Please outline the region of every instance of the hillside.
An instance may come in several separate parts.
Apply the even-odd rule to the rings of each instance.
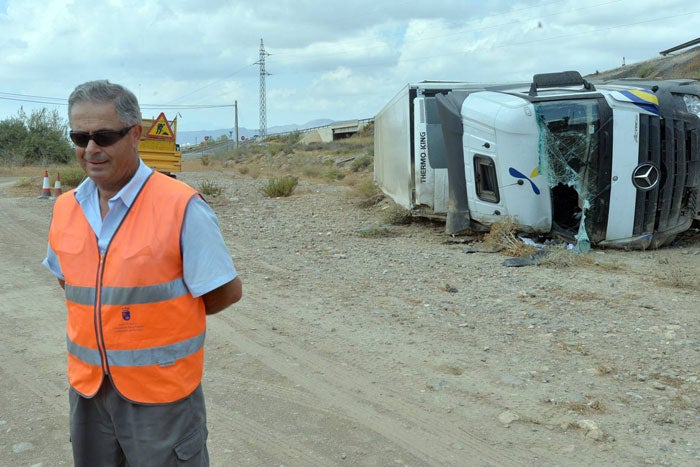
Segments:
[[[641,62],[630,64],[606,71],[593,73],[586,77],[590,79],[610,79],[631,78],[635,77],[644,78],[669,79],[677,79],[681,78],[700,79],[700,47],[696,47],[688,50],[665,56],[660,56]]]
[[[177,141],[181,146],[195,145],[203,141],[206,136],[216,141],[223,136],[232,137],[236,128],[224,128],[222,129],[191,131],[179,131],[177,137]],[[270,127],[268,129],[268,135],[291,132],[301,130],[327,125],[333,122],[331,119],[318,119],[306,123],[302,125],[294,124]],[[251,138],[259,133],[259,129],[251,129],[243,127],[239,127],[238,135],[247,139]]]

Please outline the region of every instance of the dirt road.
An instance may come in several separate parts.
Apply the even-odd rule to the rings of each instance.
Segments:
[[[466,253],[464,244],[444,236],[440,224],[416,223],[387,230],[388,237],[368,235],[364,227],[380,226],[382,206],[362,210],[348,196],[346,186],[301,184],[292,198],[267,199],[258,192],[264,181],[243,179],[228,173],[182,174],[181,178],[196,187],[199,180],[215,178],[224,188],[224,196],[211,200],[245,285],[243,301],[208,320],[204,385],[208,406],[211,457],[213,466],[347,466],[698,465],[700,461],[700,282],[700,234],[692,231],[671,248],[649,252],[593,251],[588,262],[556,263],[507,269],[500,254]],[[60,288],[42,264],[52,202],[18,193],[9,179],[0,182],[0,466],[72,465],[67,429],[67,384],[65,376],[65,312]]]

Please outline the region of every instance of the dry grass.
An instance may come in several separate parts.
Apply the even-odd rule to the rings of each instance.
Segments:
[[[509,256],[520,257],[528,256],[538,252],[537,248],[531,245],[525,243],[516,235],[519,231],[519,225],[516,219],[508,217],[491,225],[489,232],[484,235],[483,243],[491,248],[501,248],[502,253]]]
[[[389,237],[393,237],[399,235],[398,227],[392,226],[380,226],[376,227],[372,226],[373,227],[368,227],[362,228],[358,230],[358,236],[364,238],[372,238]]]
[[[384,223],[392,225],[398,225],[409,224],[411,221],[411,211],[393,202],[384,207],[382,214],[382,219]]]
[[[692,271],[680,263],[673,266],[669,265],[658,270],[656,274],[656,283],[662,286],[686,290],[692,290],[694,291],[700,289],[700,279],[697,274],[697,271]]]
[[[44,171],[48,172],[49,178],[49,184],[52,191],[55,186],[56,175],[60,173],[61,185],[63,191],[76,187],[85,177],[85,172],[74,163],[62,166],[58,165],[44,166],[34,165],[18,166],[0,165],[0,176],[7,177],[19,177],[12,188],[13,194],[19,196],[38,196],[42,191],[44,176]]]
[[[560,407],[570,412],[573,412],[577,414],[582,415],[589,413],[603,413],[606,411],[604,406],[600,401],[585,396],[581,401],[573,401],[567,400],[561,401],[549,399],[544,400],[543,402],[552,404],[555,406]],[[568,428],[577,429],[582,427],[576,422],[569,423]]]
[[[21,177],[16,181],[14,186],[18,188],[24,188],[31,187],[33,186],[35,182],[33,178],[31,177]]]
[[[583,267],[596,265],[596,262],[593,256],[589,254],[577,254],[569,250],[568,249],[566,244],[557,244],[555,245],[547,245],[544,249],[544,253],[540,265],[547,267],[557,269],[572,267]]]
[[[605,365],[600,364],[595,367],[596,375],[600,376],[609,375],[613,375],[617,374],[617,369],[613,367],[610,367]]]
[[[558,348],[568,353],[577,353],[584,356],[590,355],[589,354],[588,350],[584,347],[582,343],[578,342],[567,342],[559,340],[554,343]]]
[[[283,176],[292,176],[312,182],[329,183],[339,183],[353,187],[372,173],[373,159],[373,138],[369,129],[352,137],[327,143],[317,143],[303,144],[300,133],[268,137],[266,140],[220,151],[215,154],[183,156],[182,170],[188,172],[197,172],[219,170],[226,172],[235,172],[249,178],[277,178]]]
[[[358,206],[365,208],[369,208],[374,206],[384,199],[384,195],[377,185],[375,184],[371,175],[359,179],[352,185],[352,189],[348,195],[349,197],[357,201]]]

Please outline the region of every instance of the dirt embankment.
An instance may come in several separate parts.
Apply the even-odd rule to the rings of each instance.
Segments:
[[[696,47],[691,49],[677,52],[664,56],[659,56],[651,59],[636,63],[622,66],[614,69],[592,74],[586,77],[592,79],[610,79],[633,78],[662,79],[700,79],[700,47]]]

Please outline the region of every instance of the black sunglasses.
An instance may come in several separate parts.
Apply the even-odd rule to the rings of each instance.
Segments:
[[[93,132],[70,131],[69,136],[73,143],[78,147],[83,148],[87,147],[90,140],[93,140],[98,146],[105,147],[110,146],[120,140],[136,125],[132,125],[121,130],[100,130]]]

